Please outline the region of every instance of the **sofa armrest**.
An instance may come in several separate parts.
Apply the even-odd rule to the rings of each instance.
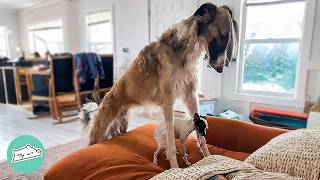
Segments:
[[[246,122],[235,120],[207,116],[208,128],[206,136],[207,144],[209,144],[222,148],[234,151],[252,153],[275,137],[283,133],[287,132],[287,130],[276,128],[268,127]]]

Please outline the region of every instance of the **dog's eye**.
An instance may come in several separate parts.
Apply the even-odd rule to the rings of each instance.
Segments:
[[[229,34],[230,33],[222,32],[219,30],[221,37],[222,38],[228,38]]]

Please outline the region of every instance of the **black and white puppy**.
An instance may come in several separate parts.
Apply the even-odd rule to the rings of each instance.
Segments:
[[[199,136],[205,136],[206,132],[206,130],[208,127],[207,121],[202,117],[200,117],[198,113],[195,113],[193,119],[185,120],[177,118],[174,119],[174,128],[175,138],[180,140],[180,146],[179,148],[184,160],[185,164],[188,166],[192,165],[191,164],[187,158],[188,156],[186,152],[185,145],[186,140],[190,133],[191,133],[195,130],[196,130],[197,138],[199,141]],[[153,164],[157,164],[157,160],[158,154],[164,150],[165,150],[167,141],[166,138],[166,133],[165,124],[162,122],[163,123],[159,124],[155,131],[154,136],[155,140],[157,144],[157,149],[154,154]],[[199,145],[200,149],[204,156],[205,156],[205,154]]]

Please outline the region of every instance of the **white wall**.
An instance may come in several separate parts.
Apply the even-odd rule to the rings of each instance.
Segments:
[[[29,49],[28,40],[28,27],[51,21],[60,20],[63,22],[64,36],[64,46],[66,51],[75,53],[76,52],[88,51],[87,42],[85,18],[87,13],[109,9],[113,9],[114,19],[113,26],[114,24],[115,56],[116,68],[130,64],[144,46],[149,43],[148,26],[148,0],[98,0],[84,0],[68,1],[60,0],[37,7],[24,9],[19,12],[20,25],[21,29],[20,32],[22,39],[21,39],[24,49]],[[130,53],[124,53],[122,48],[128,48]]]
[[[7,27],[9,39],[9,47],[11,59],[17,57],[21,55],[21,53],[17,52],[16,49],[17,46],[21,46],[19,44],[20,41],[19,36],[18,14],[16,10],[6,9],[0,9],[0,26],[4,26],[3,25]]]
[[[320,1],[317,1],[316,9],[316,13],[314,22],[313,39],[311,52],[311,56],[310,61],[312,61],[320,63]]]
[[[313,64],[318,64],[317,68],[313,69],[308,72],[308,81],[306,93],[311,96],[314,100],[316,100],[320,98],[320,1],[317,1],[316,10],[316,17],[315,15],[313,34],[312,45],[310,58],[310,62]],[[312,64],[310,68],[314,68],[312,66]]]

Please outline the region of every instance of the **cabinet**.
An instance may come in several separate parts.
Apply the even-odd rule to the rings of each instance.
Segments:
[[[7,66],[3,66],[5,67],[0,67],[0,103],[15,104],[17,104],[16,87],[15,83],[16,83],[15,77],[16,75],[16,69],[13,67]]]

